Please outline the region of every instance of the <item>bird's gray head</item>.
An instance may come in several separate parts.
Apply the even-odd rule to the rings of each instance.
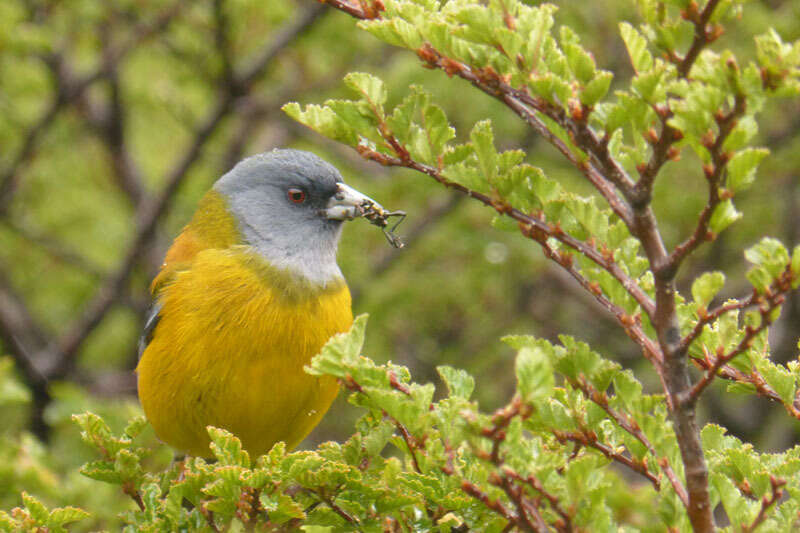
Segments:
[[[336,251],[343,221],[358,217],[359,206],[370,199],[344,184],[340,173],[331,165],[309,152],[287,149],[281,149],[253,156],[243,160],[215,183],[214,189],[225,197],[243,238],[274,267],[285,269],[314,283],[323,285],[339,280],[342,276],[336,261]]]

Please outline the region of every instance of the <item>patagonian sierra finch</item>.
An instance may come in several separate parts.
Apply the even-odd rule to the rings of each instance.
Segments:
[[[338,393],[338,383],[331,377],[314,378],[303,369],[332,335],[348,330],[352,322],[350,293],[335,258],[343,221],[363,216],[385,228],[388,214],[379,204],[345,184],[336,168],[310,153],[285,148],[247,158],[222,177],[201,200],[192,220],[174,241],[151,288],[155,301],[140,344],[140,359],[137,369],[140,402],[158,437],[175,448],[195,456],[211,456],[206,426],[221,427],[237,435],[251,455],[263,454],[280,440],[292,449],[316,426]]]

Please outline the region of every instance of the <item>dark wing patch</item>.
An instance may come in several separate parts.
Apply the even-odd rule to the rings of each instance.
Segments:
[[[154,332],[157,325],[160,320],[160,312],[162,308],[162,304],[158,301],[154,301],[148,310],[142,334],[139,339],[138,350],[138,355],[140,360],[143,353],[153,338]]]

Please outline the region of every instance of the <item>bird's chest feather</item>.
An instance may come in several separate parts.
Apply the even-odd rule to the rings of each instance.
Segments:
[[[280,440],[292,441],[305,435],[307,425],[316,423],[335,396],[336,387],[332,380],[320,380],[305,373],[303,368],[333,334],[347,330],[352,322],[349,291],[343,282],[324,288],[307,285],[275,272],[244,250],[207,250],[198,254],[191,268],[178,274],[160,294],[161,318],[138,368],[142,402],[148,416],[161,437],[177,447],[191,450],[206,447],[205,426],[210,425],[224,427],[238,434],[253,452]]]

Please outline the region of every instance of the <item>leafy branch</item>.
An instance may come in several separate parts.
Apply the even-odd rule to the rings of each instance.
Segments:
[[[719,353],[700,380],[692,382],[687,351],[700,334],[694,329],[682,339],[676,284],[679,267],[704,241],[711,240],[739,217],[731,198],[750,185],[765,151],[745,147],[753,132],[753,118],[768,97],[799,89],[796,54],[774,34],[757,39],[761,64],[739,67],[732,53],[717,54],[708,48],[722,32],[725,10],[717,17],[720,2],[687,3],[680,12],[650,6],[642,9],[646,24],[641,31],[626,23],[619,26],[637,76],[630,81],[631,91],[618,93],[617,102],[603,102],[612,75],[599,69],[572,30],[562,27],[559,40],[549,34],[553,23],[551,6],[528,7],[512,1],[476,7],[468,4],[428,8],[390,1],[356,3],[343,0],[326,3],[362,21],[358,25],[382,40],[414,51],[425,66],[462,79],[508,107],[555,148],[586,177],[643,252],[651,278],[629,276],[613,253],[603,221],[611,216],[578,206],[563,195],[559,201],[579,223],[565,228],[563,212],[548,207],[560,192],[512,151],[499,154],[494,150],[491,131],[482,122],[474,126],[467,144],[454,146],[447,144],[455,135],[440,110],[429,103],[418,89],[390,114],[384,112],[385,90],[380,81],[364,75],[351,75],[346,81],[361,97],[361,102],[327,101],[325,107],[288,105],[285,110],[296,119],[329,136],[356,148],[363,157],[387,166],[401,166],[421,172],[517,221],[520,232],[537,242],[546,254],[610,311],[656,368],[664,390],[686,477],[685,492],[671,475],[695,531],[714,530],[708,472],[695,415],[696,401],[719,370],[743,352],[770,324],[798,274],[785,257],[779,267],[787,273],[763,310],[760,325],[749,327],[737,346]],[[651,205],[653,184],[669,159],[678,159],[682,146],[690,146],[700,158],[709,194],[692,234],[668,252]],[[679,28],[683,23],[693,27],[693,39],[685,54],[675,49],[675,37],[652,39],[652,27]],[[592,443],[584,433],[564,432],[563,438]],[[772,377],[763,381],[782,379],[783,374],[766,363],[760,363]],[[722,320],[726,307],[699,321]],[[648,48],[660,48],[668,62],[655,59]],[[621,126],[631,123],[634,135],[626,137]],[[729,306],[731,311],[749,307],[753,301]],[[626,302],[629,297],[644,314],[643,318]],[[630,166],[640,174],[637,182],[629,176]],[[778,69],[793,61],[794,70]],[[650,124],[660,122],[660,135]],[[609,285],[606,274],[619,285]]]

